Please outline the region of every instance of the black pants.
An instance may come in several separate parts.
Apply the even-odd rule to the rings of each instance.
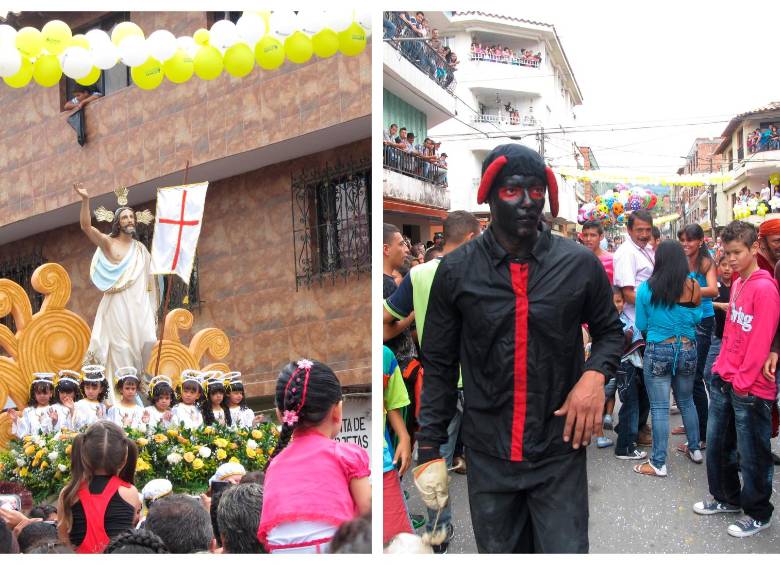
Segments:
[[[588,505],[586,457],[585,449],[537,462],[514,462],[496,458],[469,448],[466,453],[468,460],[467,477],[471,517],[477,548],[480,553],[587,553],[589,549],[588,532]]]

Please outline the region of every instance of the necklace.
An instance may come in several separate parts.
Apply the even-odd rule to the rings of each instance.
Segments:
[[[740,287],[730,301],[730,309],[732,314],[736,314],[736,303],[744,288],[754,272],[759,269],[755,269],[745,278]]]

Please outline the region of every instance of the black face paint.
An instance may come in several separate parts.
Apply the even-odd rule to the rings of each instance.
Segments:
[[[516,240],[521,240],[534,235],[541,217],[545,202],[545,182],[538,177],[521,175],[513,175],[505,179],[500,179],[490,191],[489,202],[494,225],[505,237]]]

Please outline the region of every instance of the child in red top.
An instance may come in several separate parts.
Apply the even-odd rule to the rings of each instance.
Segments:
[[[736,221],[729,224],[721,234],[726,256],[737,277],[733,280],[723,333],[721,351],[712,368],[709,416],[707,432],[707,469],[709,489],[713,498],[693,505],[697,514],[744,511],[745,517],[728,526],[727,533],[735,537],[747,537],[769,527],[773,510],[771,502],[773,463],[770,447],[771,423],[771,410],[776,394],[776,382],[763,378],[762,371],[780,316],[780,300],[777,283],[771,275],[757,266],[758,245],[756,229],[751,224]],[[741,487],[738,472],[743,476]]]
[[[369,511],[370,507],[369,461],[367,451],[358,445],[333,441],[341,429],[342,411],[342,393],[340,383],[331,369],[322,363],[303,359],[284,368],[278,377],[276,391],[277,415],[282,423],[281,435],[265,476],[263,505],[257,537],[269,552],[323,553],[327,551],[330,541],[339,525]]]

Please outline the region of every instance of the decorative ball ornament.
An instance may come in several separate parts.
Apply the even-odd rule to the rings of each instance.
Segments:
[[[321,30],[312,36],[312,45],[314,54],[323,59],[331,57],[337,53],[339,49],[339,38],[337,33],[331,29],[326,28]]]
[[[265,70],[272,70],[276,69],[284,63],[285,54],[283,46],[279,40],[271,35],[265,35],[255,47],[255,57],[258,65]]]
[[[83,47],[82,48],[89,50],[90,48],[89,40],[87,39],[86,35],[82,34],[77,34],[72,37],[68,44],[69,48],[71,46]]]
[[[84,86],[89,86],[94,84],[100,79],[101,71],[98,67],[93,67],[88,74],[84,77],[76,80],[77,83]]]
[[[208,30],[204,28],[200,28],[193,34],[193,38],[196,44],[204,46],[209,44],[210,34]]]
[[[44,40],[40,31],[32,27],[24,27],[18,31],[15,37],[15,45],[23,57],[30,59],[37,57],[42,52],[44,45]]]
[[[227,49],[224,55],[224,67],[227,72],[234,77],[241,78],[248,75],[254,69],[255,59],[252,49],[244,43],[237,43]]]
[[[67,48],[72,37],[72,33],[70,28],[65,22],[58,20],[53,20],[46,23],[41,30],[41,35],[44,42],[44,48],[51,54],[57,55],[61,53]]]
[[[7,85],[13,88],[22,88],[29,84],[33,74],[33,64],[26,58],[22,57],[20,69],[13,75],[8,77],[4,77],[3,80]]]
[[[142,30],[137,24],[129,21],[124,21],[115,26],[111,33],[111,40],[114,45],[120,48],[125,39],[131,37],[139,37],[141,40],[146,39]]]
[[[54,55],[50,54],[46,54],[38,57],[33,66],[33,78],[35,82],[42,86],[47,87],[53,86],[58,83],[62,76],[62,72],[58,58]]]
[[[299,64],[305,63],[311,58],[313,51],[312,40],[306,35],[300,31],[296,31],[284,40],[284,49],[287,59],[294,63]]]
[[[177,84],[183,83],[189,80],[194,73],[194,65],[193,58],[186,50],[179,48],[173,56],[162,64],[164,76],[170,81]]]
[[[22,66],[22,57],[18,50],[10,45],[0,47],[0,77],[10,77],[18,73]]]
[[[618,201],[614,201],[612,207],[612,212],[616,217],[622,215],[624,211],[624,207],[622,203]]]
[[[135,84],[140,88],[146,90],[152,90],[158,87],[162,82],[164,77],[161,64],[159,61],[150,56],[144,63],[131,69],[131,76]]]
[[[209,45],[200,47],[193,60],[194,68],[194,73],[203,80],[212,80],[218,77],[222,72],[224,66],[222,54],[216,47]]]
[[[345,30],[339,33],[339,49],[341,53],[347,56],[355,56],[359,54],[365,49],[366,43],[366,34],[362,27],[356,22],[352,22],[352,24]]]
[[[79,46],[73,46],[65,48],[60,58],[60,62],[63,74],[75,80],[83,78],[87,76],[93,68],[92,61],[88,50]]]

